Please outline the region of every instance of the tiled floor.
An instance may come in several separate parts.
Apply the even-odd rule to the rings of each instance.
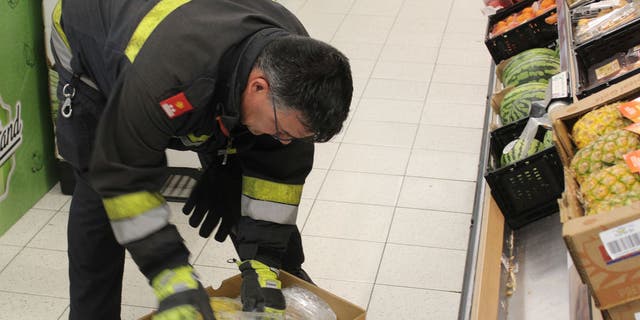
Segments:
[[[490,59],[482,41],[486,20],[480,13],[481,0],[279,0],[298,15],[313,36],[337,46],[351,59],[355,86],[352,111],[345,128],[332,142],[318,145],[315,166],[305,187],[298,223],[302,233],[307,259],[306,268],[319,285],[368,309],[368,319],[457,319],[474,191]],[[69,197],[62,195],[56,186],[0,239],[0,319],[66,319],[68,315],[68,286],[66,247],[66,223],[69,207]],[[207,284],[216,286],[224,279],[236,273],[235,267],[225,261],[235,253],[230,245],[200,238],[187,224],[184,216],[178,213],[173,217],[192,252],[192,261]],[[131,260],[127,259],[123,299],[123,319],[134,319],[152,310],[156,303],[151,290]],[[194,162],[190,158],[174,160],[184,163]],[[172,204],[175,213],[179,211],[180,205]]]

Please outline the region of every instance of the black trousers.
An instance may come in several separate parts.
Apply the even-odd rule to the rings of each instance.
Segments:
[[[58,97],[62,105],[66,98],[63,93],[64,86],[68,85],[66,93],[76,91],[71,101],[72,112],[70,117],[64,117],[59,110],[57,117],[56,133],[58,149],[67,162],[73,167],[76,183],[70,209],[67,232],[70,288],[70,320],[99,319],[111,320],[120,319],[122,283],[124,265],[125,249],[116,241],[100,196],[90,185],[88,178],[89,161],[94,143],[98,120],[106,102],[106,98],[101,93],[86,85],[63,69],[59,69],[60,81],[58,88]]]
[[[125,250],[115,239],[100,197],[90,186],[84,174],[76,170],[76,184],[71,204],[68,225],[68,246],[70,293],[70,320],[91,319],[120,319],[122,283],[124,264]]]

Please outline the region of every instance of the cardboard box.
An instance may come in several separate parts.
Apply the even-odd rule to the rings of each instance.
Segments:
[[[561,159],[564,165],[565,189],[558,203],[563,224],[563,237],[582,280],[589,288],[598,307],[603,310],[611,310],[617,315],[623,306],[633,301],[640,300],[640,254],[632,255],[613,260],[607,254],[599,234],[604,231],[611,230],[632,221],[640,221],[640,202],[590,216],[584,216],[584,210],[580,202],[579,185],[568,168],[575,153],[576,148],[570,137],[571,128],[581,116],[592,110],[617,101],[635,98],[640,92],[640,76],[635,76],[564,108],[552,112],[554,139]]]
[[[360,307],[337,296],[325,290],[304,281],[284,271],[281,270],[279,278],[282,283],[283,288],[295,285],[302,287],[312,292],[325,301],[337,315],[337,320],[365,320],[366,314],[365,310]],[[217,290],[210,287],[206,288],[210,296],[215,297],[224,297],[235,298],[239,296],[242,281],[240,274],[223,281],[221,285]],[[139,319],[140,320],[151,320],[151,314]]]
[[[640,319],[640,299],[635,301],[631,302],[602,312],[605,319],[608,320],[635,320]]]
[[[599,234],[604,231],[610,230],[632,221],[640,221],[640,201],[629,206],[617,208],[607,213],[571,219],[565,222],[563,226],[563,237],[581,278],[589,287],[598,307],[602,309],[608,309],[631,301],[640,299],[640,254],[633,255],[613,260],[609,257],[601,240]]]

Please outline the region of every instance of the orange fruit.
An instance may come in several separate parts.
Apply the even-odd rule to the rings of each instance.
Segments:
[[[545,17],[545,22],[549,24],[553,24],[557,23],[557,13],[553,13],[553,14],[546,18]]]

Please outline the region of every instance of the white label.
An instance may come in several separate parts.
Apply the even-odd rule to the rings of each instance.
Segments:
[[[631,253],[640,251],[640,219],[599,233],[599,236],[609,256],[614,260]]]
[[[636,313],[634,314],[635,320],[640,320],[640,313]]]
[[[563,98],[568,96],[567,81],[567,72],[562,72],[555,75],[551,78],[551,97],[555,99],[556,98]]]

